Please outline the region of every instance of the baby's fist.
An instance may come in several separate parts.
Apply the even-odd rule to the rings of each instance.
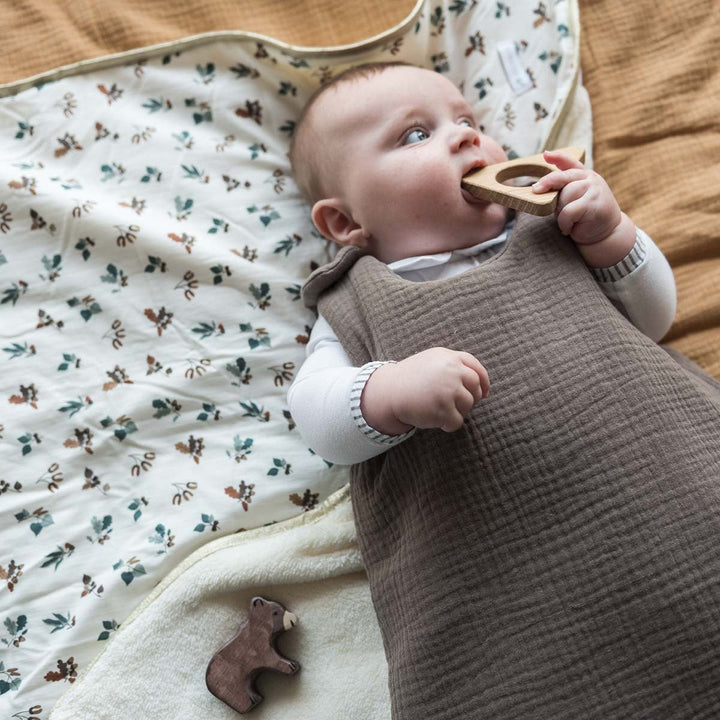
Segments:
[[[473,405],[489,394],[489,379],[486,369],[474,356],[468,353],[437,347],[413,355],[398,363],[383,365],[372,374],[366,384],[361,401],[361,409],[366,422],[380,432],[390,435],[400,434],[414,428],[439,428],[448,432],[459,429]]]
[[[602,177],[573,158],[560,152],[546,151],[544,157],[546,161],[555,165],[557,169],[542,177],[533,187],[533,191],[541,193],[553,190],[559,191],[556,213],[558,225],[562,233],[570,236],[578,245],[590,245],[603,241],[615,231],[621,220],[621,210],[610,188]]]

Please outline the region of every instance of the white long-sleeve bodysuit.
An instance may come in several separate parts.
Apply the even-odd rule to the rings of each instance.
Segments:
[[[387,436],[377,432],[366,423],[360,411],[360,401],[363,387],[372,373],[381,363],[369,363],[359,368],[353,366],[328,322],[321,315],[313,328],[307,348],[307,357],[288,393],[290,411],[305,442],[317,453],[326,460],[340,464],[354,464],[374,457],[407,438],[413,431],[397,436]],[[636,243],[629,255],[612,268],[590,269],[605,294],[637,328],[655,341],[659,341],[670,328],[676,309],[676,289],[672,271],[665,257],[648,235],[638,229]],[[405,279],[418,282],[451,277],[473,268],[501,251],[510,235],[514,223],[510,222],[500,236],[472,247],[450,252],[406,258],[392,263],[388,266]]]

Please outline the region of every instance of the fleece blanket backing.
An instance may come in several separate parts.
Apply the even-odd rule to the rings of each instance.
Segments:
[[[205,686],[205,670],[210,657],[228,641],[246,618],[251,599],[255,594],[285,603],[298,617],[298,625],[283,635],[278,644],[283,654],[302,663],[300,674],[290,677],[264,673],[257,684],[265,699],[252,713],[260,719],[334,720],[338,717],[377,720],[390,717],[384,654],[357,545],[352,511],[345,488],[327,500],[319,509],[287,522],[216,541],[178,567],[135,611],[81,681],[63,696],[50,715],[53,720],[76,720],[83,718],[134,720],[139,717],[166,720],[182,718],[238,718],[237,713],[208,692]]]

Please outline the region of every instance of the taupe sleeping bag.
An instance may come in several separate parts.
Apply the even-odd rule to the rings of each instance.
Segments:
[[[361,547],[389,663],[393,716],[397,720],[441,719],[720,718],[720,385],[684,358],[669,353],[638,331],[605,298],[572,243],[558,233],[554,220],[520,216],[506,250],[477,268],[450,279],[420,283],[404,281],[380,262],[352,248],[341,251],[334,262],[314,272],[304,289],[304,299],[328,319],[354,363],[403,358],[435,345],[471,352],[488,368],[491,395],[474,407],[461,431],[424,430],[382,455],[352,468],[351,493]]]

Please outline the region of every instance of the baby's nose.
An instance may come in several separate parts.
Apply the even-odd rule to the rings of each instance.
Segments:
[[[456,151],[467,146],[476,146],[480,144],[480,140],[478,132],[473,127],[466,125],[458,125],[452,136],[451,143],[452,149]]]

